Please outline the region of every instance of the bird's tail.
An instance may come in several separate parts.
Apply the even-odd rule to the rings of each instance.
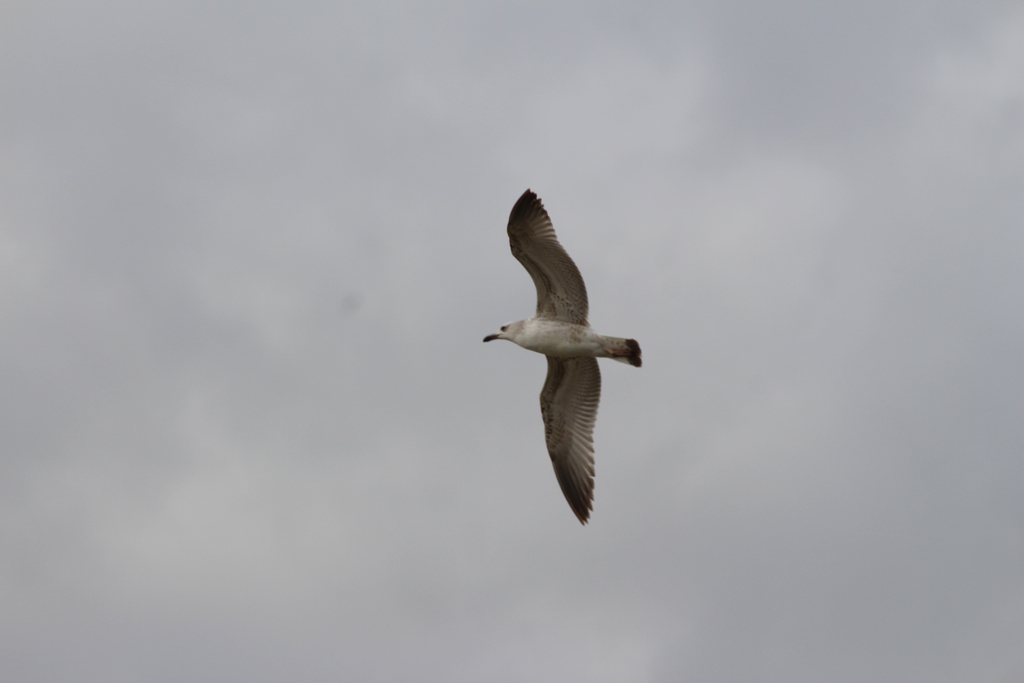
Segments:
[[[637,341],[633,339],[629,339],[612,337],[601,337],[601,343],[610,358],[625,363],[638,367],[642,366],[641,350]]]

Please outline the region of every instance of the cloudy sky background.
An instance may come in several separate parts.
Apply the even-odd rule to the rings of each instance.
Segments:
[[[336,681],[867,681],[1007,683],[1024,679],[1024,10],[1022,2],[716,2],[678,3],[4,2],[0,18],[0,680],[25,682]],[[546,454],[537,400],[545,361],[510,344],[481,344],[482,336],[533,311],[533,283],[509,252],[504,222],[527,186],[541,195],[591,294],[591,321],[602,333],[636,337],[645,351],[643,369],[603,362],[604,392],[596,433],[597,483],[593,521],[582,528],[561,496]]]

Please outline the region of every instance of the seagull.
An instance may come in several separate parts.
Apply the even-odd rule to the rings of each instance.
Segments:
[[[547,449],[559,484],[571,508],[582,524],[586,524],[592,509],[594,479],[593,432],[600,396],[601,376],[596,358],[609,358],[638,367],[642,364],[640,347],[636,340],[599,335],[588,325],[588,299],[584,282],[578,268],[558,241],[549,216],[537,195],[528,189],[512,208],[507,229],[512,253],[530,275],[537,289],[537,307],[533,317],[505,324],[495,333],[484,337],[483,342],[502,339],[547,356],[548,372],[540,397]]]

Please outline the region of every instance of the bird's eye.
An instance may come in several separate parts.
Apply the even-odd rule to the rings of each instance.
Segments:
[[[507,325],[503,325],[499,330],[503,332],[506,331],[508,326]]]

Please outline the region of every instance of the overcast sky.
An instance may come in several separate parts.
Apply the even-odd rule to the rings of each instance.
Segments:
[[[1024,679],[1024,7],[1020,1],[874,2],[315,2],[4,2],[0,22],[0,680],[22,683],[420,681],[1014,683]],[[538,192],[589,286],[592,325],[605,334],[637,338],[645,352],[643,369],[602,361],[604,391],[595,435],[597,476],[592,522],[581,527],[560,493],[545,449],[538,400],[546,362],[511,343],[481,344],[501,324],[533,314],[534,286],[507,246],[507,213],[525,188]]]

